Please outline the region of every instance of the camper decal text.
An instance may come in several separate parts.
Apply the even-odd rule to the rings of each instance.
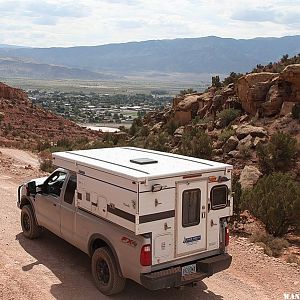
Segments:
[[[186,245],[191,245],[196,243],[201,240],[201,235],[196,235],[198,236],[188,237],[189,238],[184,237],[183,243],[188,244]]]

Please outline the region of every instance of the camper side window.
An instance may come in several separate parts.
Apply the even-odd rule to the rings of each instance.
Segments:
[[[211,194],[210,198],[211,202],[211,206],[213,210],[216,209],[221,209],[226,207],[227,206],[228,192],[228,187],[225,185],[219,185],[221,186],[216,186],[211,189]]]
[[[184,227],[188,227],[198,225],[200,222],[200,213],[201,197],[201,193],[200,189],[191,189],[183,191],[182,198],[182,226]]]

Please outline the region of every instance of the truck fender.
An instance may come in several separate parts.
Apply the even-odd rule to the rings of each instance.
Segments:
[[[112,244],[106,237],[101,234],[97,233],[94,234],[90,236],[92,237],[89,238],[88,247],[88,253],[91,258],[93,254],[93,245],[94,241],[99,240],[101,244],[101,246],[99,247],[107,246],[111,251],[115,259],[115,263],[116,262],[119,275],[119,276],[123,277],[122,272],[119,261],[118,256]]]

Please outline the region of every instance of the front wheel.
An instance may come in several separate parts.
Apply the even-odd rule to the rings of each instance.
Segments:
[[[96,285],[100,292],[106,295],[111,295],[119,293],[124,289],[126,281],[127,280],[119,275],[114,256],[113,257],[111,251],[106,247],[96,249],[92,257],[92,274]]]
[[[21,224],[24,236],[27,238],[32,239],[38,238],[40,235],[42,231],[42,229],[36,222],[34,214],[32,209],[30,205],[26,205],[22,207],[21,214]]]

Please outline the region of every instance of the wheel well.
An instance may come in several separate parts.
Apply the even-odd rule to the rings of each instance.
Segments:
[[[20,204],[20,206],[21,210],[23,206],[28,205],[32,206],[30,200],[29,200],[26,198],[22,198]]]
[[[110,248],[110,246],[103,240],[99,238],[96,238],[91,244],[90,251],[90,255],[92,256],[96,249],[103,247],[107,247]]]
[[[110,250],[113,255],[114,256],[118,271],[119,275],[122,277],[123,277],[117,254],[115,250],[109,241],[102,237],[103,236],[96,235],[96,237],[92,238],[90,243],[89,250],[89,255],[92,257],[95,250],[102,247],[106,247]]]

